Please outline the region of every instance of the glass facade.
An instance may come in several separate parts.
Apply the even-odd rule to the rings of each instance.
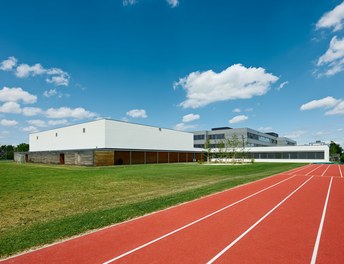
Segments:
[[[273,144],[277,144],[277,140],[276,139],[272,139],[267,137],[256,134],[255,134],[248,132],[247,131],[247,136],[248,138],[263,142]]]

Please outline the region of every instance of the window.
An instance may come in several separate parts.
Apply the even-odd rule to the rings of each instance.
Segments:
[[[38,141],[38,136],[36,138]]]
[[[58,135],[58,133],[55,133],[55,137],[59,136]]]
[[[209,135],[209,139],[224,139],[225,137],[225,135],[223,134],[212,134],[214,135]]]
[[[197,148],[204,148],[204,144],[194,144],[194,147]]]
[[[205,139],[205,135],[194,135],[194,140],[204,140]]]
[[[83,128],[83,133],[85,133],[85,128]]]

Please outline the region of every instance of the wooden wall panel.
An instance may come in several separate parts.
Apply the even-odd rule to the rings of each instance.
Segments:
[[[158,162],[161,163],[168,163],[169,161],[169,153],[167,152],[159,152],[158,155]]]
[[[157,152],[146,152],[146,163],[148,164],[157,163],[158,161]]]
[[[187,161],[186,157],[187,159],[186,154],[188,153],[182,152],[180,152],[179,155],[179,162],[185,162]]]
[[[98,166],[105,166],[114,165],[114,151],[95,151],[94,154],[95,165]]]
[[[126,165],[130,164],[130,151],[115,151],[115,165]]]
[[[132,151],[131,154],[131,164],[144,164],[144,152],[142,151]]]
[[[169,152],[169,161],[170,163],[174,163],[178,162],[178,152]]]

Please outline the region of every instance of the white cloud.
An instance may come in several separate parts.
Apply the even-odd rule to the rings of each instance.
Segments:
[[[9,71],[13,69],[13,67],[15,67],[17,63],[17,59],[14,57],[9,57],[8,59],[1,62],[0,65],[0,70],[7,71]]]
[[[60,119],[62,120],[50,120],[49,119],[48,124],[53,126],[58,125],[64,125],[68,123],[69,122],[65,119]]]
[[[234,117],[228,121],[230,124],[234,124],[237,123],[242,122],[248,119],[248,116],[244,115],[239,115]]]
[[[325,115],[340,115],[344,114],[344,101],[341,101],[341,102],[337,104],[334,108],[326,112],[325,111]]]
[[[278,91],[282,89],[285,85],[290,84],[288,83],[290,82],[286,81],[282,83],[281,83],[277,89]]]
[[[133,5],[137,3],[137,0],[123,0],[123,6]]]
[[[318,77],[322,77],[323,75],[328,76],[332,76],[344,70],[344,38],[340,39],[337,38],[337,36],[334,36],[331,41],[328,50],[318,59],[317,66],[320,68],[314,73],[316,73]]]
[[[80,107],[72,109],[73,108],[66,107],[62,107],[60,108],[49,108],[45,113],[48,118],[60,119],[61,118],[69,118],[67,117],[78,119],[93,118],[97,116],[97,114],[91,112],[86,110],[85,109]]]
[[[235,108],[235,110],[234,108],[232,112],[236,113],[240,113],[241,111],[241,109],[237,108]]]
[[[47,125],[45,121],[41,120],[28,120],[28,122],[27,120],[28,124],[38,127],[46,127]]]
[[[264,132],[269,132],[273,131],[273,128],[271,127],[262,127],[258,128],[259,131]]]
[[[57,95],[57,90],[55,89],[51,89],[46,91],[43,93],[44,96],[48,98],[53,96]]]
[[[269,89],[271,84],[277,81],[278,77],[266,72],[264,68],[257,68],[253,67],[247,68],[240,64],[236,64],[231,66],[219,73],[210,70],[203,72],[194,72],[174,83],[174,88],[181,86],[186,92],[187,99],[180,104],[184,108],[198,108],[215,102],[222,101],[240,99],[247,99],[265,94]]]
[[[307,133],[307,131],[301,130],[296,130],[298,131],[293,131],[285,135],[285,137],[292,138],[290,139],[295,139],[299,138],[303,135]]]
[[[176,130],[184,131],[189,130],[196,129],[197,125],[187,125],[184,123],[179,123],[175,125],[174,128]]]
[[[337,131],[339,132],[343,132],[344,130],[344,128],[338,128]]]
[[[145,110],[143,109],[134,109],[129,111],[125,114],[133,118],[147,118],[147,114]]]
[[[4,103],[1,107],[0,105],[0,113],[7,113],[16,114],[20,114],[22,110],[21,109],[20,105],[18,103],[14,102],[8,102]]]
[[[28,64],[20,64],[16,69],[15,75],[20,78],[25,78],[30,76],[31,75],[33,76],[40,75],[46,72],[46,70],[41,66],[42,65],[38,63],[30,67]]]
[[[43,112],[42,109],[35,107],[24,107],[22,110],[23,115],[26,116],[34,116],[39,114]]]
[[[343,28],[344,20],[344,2],[343,2],[337,6],[332,10],[324,14],[317,23],[316,25],[316,29],[327,28],[333,28],[333,32],[338,31],[342,29]]]
[[[316,136],[320,136],[327,135],[331,134],[331,132],[323,131],[319,131],[315,133]]]
[[[173,8],[177,7],[179,4],[179,0],[166,0],[169,5]]]
[[[22,131],[32,133],[40,131],[36,128],[37,127],[32,126],[30,126],[22,128]]]
[[[21,88],[14,88],[2,87],[4,88],[0,90],[0,101],[7,102],[11,101],[13,102],[22,101],[25,103],[31,104],[36,102],[37,100],[37,96],[31,94],[25,91]]]
[[[18,122],[14,120],[1,119],[0,121],[0,125],[8,127],[15,126],[19,123]]]
[[[317,108],[330,108],[335,106],[340,100],[338,100],[330,96],[329,96],[319,100],[314,100],[302,105],[300,108],[301,111],[311,110]]]
[[[186,123],[188,122],[192,122],[192,121],[200,119],[200,115],[198,114],[191,114],[193,113],[183,116],[182,122]]]
[[[46,79],[46,82],[55,84],[57,86],[68,86],[69,84],[70,75],[62,70],[58,68],[50,68],[52,69],[48,69],[46,72],[47,75],[51,75],[51,77]]]

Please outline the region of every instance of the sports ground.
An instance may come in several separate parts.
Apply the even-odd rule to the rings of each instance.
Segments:
[[[344,263],[344,165],[313,164],[308,165],[207,197],[110,227],[5,260],[1,263],[198,263]]]

